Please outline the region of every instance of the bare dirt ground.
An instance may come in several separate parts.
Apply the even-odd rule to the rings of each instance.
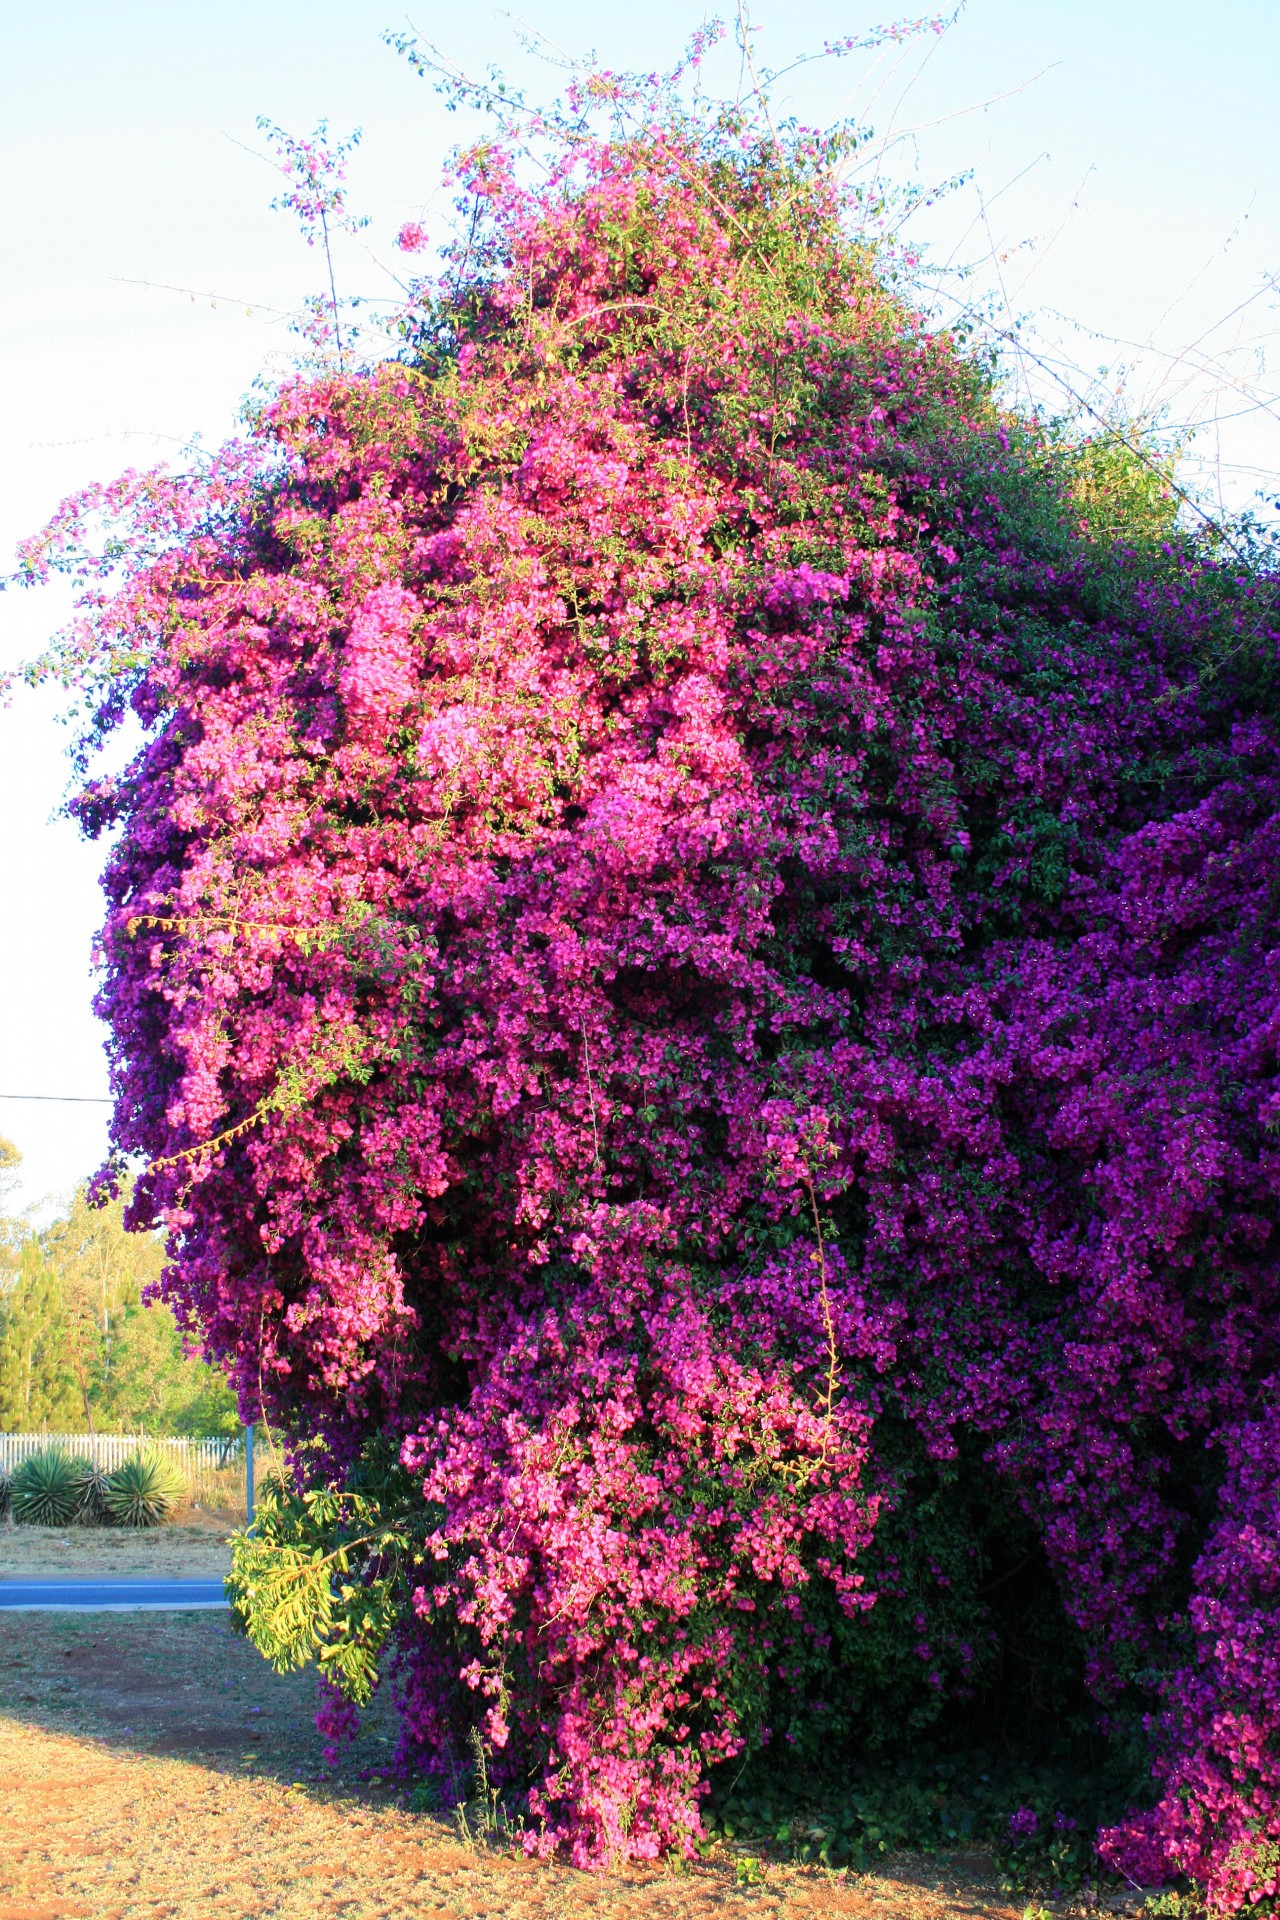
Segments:
[[[63,1529],[0,1524],[0,1580],[112,1577],[217,1578],[228,1572],[230,1561],[229,1535],[238,1522],[230,1516],[191,1510],[171,1525],[149,1529],[75,1526]]]
[[[897,1860],[886,1875],[850,1880],[807,1869],[771,1867],[759,1885],[737,1886],[735,1859],[727,1851],[684,1873],[660,1869],[589,1875],[463,1840],[448,1820],[409,1812],[395,1783],[384,1777],[392,1730],[384,1716],[372,1715],[336,1778],[324,1779],[314,1724],[315,1682],[309,1673],[277,1678],[219,1614],[0,1614],[0,1920],[411,1920],[747,1920],[748,1916],[835,1920],[1018,1920],[1026,1904],[1001,1898],[980,1856]]]

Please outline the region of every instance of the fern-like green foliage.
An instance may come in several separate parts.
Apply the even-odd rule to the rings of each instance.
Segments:
[[[234,1624],[280,1673],[313,1662],[356,1705],[367,1705],[378,1683],[378,1661],[395,1626],[402,1617],[433,1518],[419,1497],[411,1500],[408,1479],[396,1462],[377,1457],[376,1451],[341,1492],[322,1486],[295,1489],[278,1480],[264,1489],[252,1527],[234,1536],[228,1591]]]
[[[163,1524],[183,1499],[185,1488],[181,1473],[160,1454],[140,1453],[108,1474],[102,1492],[102,1502],[106,1518],[117,1526],[148,1527]]]
[[[84,1465],[59,1447],[48,1447],[28,1457],[14,1469],[11,1480],[11,1503],[14,1520],[20,1523],[58,1527],[67,1525],[76,1518],[79,1509],[81,1479]]]

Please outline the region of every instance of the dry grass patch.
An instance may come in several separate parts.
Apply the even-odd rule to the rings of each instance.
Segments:
[[[408,1812],[384,1770],[392,1731],[386,1716],[372,1715],[338,1782],[320,1779],[312,1675],[275,1677],[219,1614],[25,1615],[0,1615],[0,1920],[359,1920],[588,1920],[735,1920],[792,1913],[855,1920],[1013,1920],[1022,1910],[999,1897],[981,1859],[896,1862],[893,1874],[851,1882],[806,1870],[771,1868],[762,1884],[740,1889],[729,1854],[690,1871],[639,1870],[596,1876],[461,1842],[450,1822]]]
[[[0,1580],[114,1577],[189,1578],[220,1578],[230,1566],[229,1536],[236,1522],[225,1514],[205,1514],[193,1510],[183,1514],[179,1523],[147,1529],[76,1526],[62,1529],[10,1524],[0,1524]]]

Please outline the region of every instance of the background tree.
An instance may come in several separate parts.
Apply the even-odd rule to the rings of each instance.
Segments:
[[[164,1267],[164,1248],[157,1235],[126,1230],[123,1199],[94,1208],[84,1187],[77,1192],[68,1213],[42,1232],[41,1243],[58,1279],[65,1306],[72,1363],[88,1397],[89,1418],[102,1429],[197,1433],[235,1432],[237,1424],[234,1398],[221,1374],[200,1359],[186,1355],[172,1309],[153,1296]]]
[[[125,1431],[201,1434],[232,1433],[239,1427],[234,1398],[221,1372],[186,1352],[171,1308],[151,1296],[164,1267],[164,1250],[157,1236],[125,1229],[123,1199],[95,1209],[81,1188],[66,1213],[36,1232],[24,1222],[10,1223],[10,1271],[0,1282],[0,1430]],[[20,1159],[13,1148],[10,1167]]]
[[[0,1429],[10,1431],[65,1430],[79,1426],[84,1416],[73,1359],[74,1347],[65,1301],[57,1273],[44,1256],[39,1240],[30,1236],[20,1244],[13,1270],[0,1295]]]
[[[0,1135],[0,1277],[11,1271],[23,1229],[23,1222],[11,1212],[10,1200],[18,1184],[18,1171],[22,1162],[22,1156],[18,1148],[4,1136]]]

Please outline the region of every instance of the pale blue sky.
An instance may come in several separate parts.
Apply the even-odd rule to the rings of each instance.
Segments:
[[[408,22],[393,0],[60,0],[21,9],[12,0],[0,18],[0,142],[7,190],[0,205],[0,562],[76,486],[177,453],[192,434],[221,438],[257,371],[289,346],[280,318],[312,286],[316,262],[268,205],[276,179],[253,153],[259,112],[301,133],[326,114],[336,131],[366,130],[350,171],[352,203],[371,214],[370,249],[388,259],[397,225],[414,216],[439,229],[448,208],[435,189],[444,151],[466,129],[378,38]],[[1276,465],[1276,418],[1254,402],[1275,389],[1276,298],[1255,298],[1266,274],[1280,270],[1280,0],[969,0],[953,29],[900,58],[804,69],[790,83],[793,110],[813,121],[852,108],[894,140],[890,168],[929,181],[972,167],[977,187],[927,216],[924,234],[939,251],[1008,256],[985,276],[1088,373],[1122,356],[1089,332],[1147,345],[1132,377],[1141,400],[1164,399],[1175,418],[1216,410],[1221,425],[1201,435],[1197,475],[1239,504]],[[102,1094],[101,1036],[90,1013],[89,943],[98,918],[97,853],[52,816],[67,777],[50,701],[20,696],[0,717],[0,1093]],[[666,0],[614,13],[570,0],[525,1],[528,21],[575,56],[594,46],[611,66],[666,66],[704,11]],[[25,1150],[30,1199],[70,1188],[105,1150],[105,1108],[0,1103],[0,1128]],[[893,14],[834,0],[763,1],[754,8],[763,59],[774,66],[828,38],[859,33]],[[508,14],[411,6],[416,27],[472,70],[492,59],[528,75]],[[0,599],[0,662],[35,652],[60,611],[51,596]],[[352,290],[378,291],[376,264],[354,254],[343,263]]]

